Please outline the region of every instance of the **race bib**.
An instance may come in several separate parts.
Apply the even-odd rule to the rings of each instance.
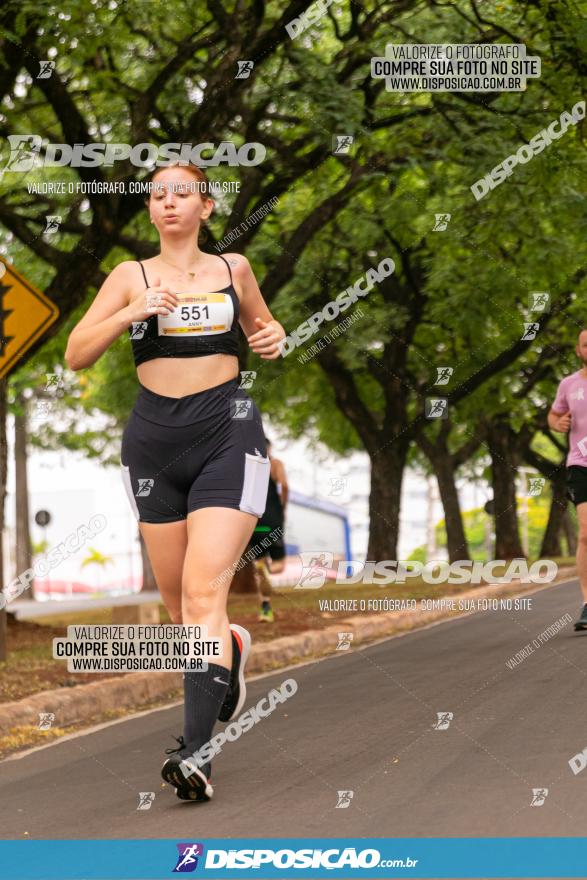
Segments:
[[[230,296],[224,293],[178,293],[178,305],[168,316],[158,315],[158,335],[165,336],[176,336],[182,338],[190,336],[204,336],[224,333],[230,330],[234,319],[234,307]]]

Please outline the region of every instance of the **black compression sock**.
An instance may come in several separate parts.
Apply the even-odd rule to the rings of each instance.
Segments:
[[[209,662],[207,672],[184,672],[184,739],[186,744],[193,752],[209,741],[228,687],[230,672],[227,668]]]

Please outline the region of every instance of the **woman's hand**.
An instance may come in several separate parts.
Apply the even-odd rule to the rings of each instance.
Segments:
[[[280,354],[280,348],[279,344],[285,337],[285,331],[278,322],[273,320],[266,322],[257,317],[255,322],[259,330],[248,338],[248,342],[253,352],[260,355],[261,359],[276,359]]]
[[[140,290],[135,294],[133,294],[131,301],[126,309],[129,319],[131,323],[145,320],[154,314],[167,315],[178,305],[178,299],[176,293],[170,291],[169,288],[161,286],[160,278],[156,278],[152,287]]]

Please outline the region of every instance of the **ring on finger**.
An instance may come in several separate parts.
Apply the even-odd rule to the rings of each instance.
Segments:
[[[152,308],[157,307],[161,305],[161,298],[160,294],[147,294],[146,300],[147,308]]]

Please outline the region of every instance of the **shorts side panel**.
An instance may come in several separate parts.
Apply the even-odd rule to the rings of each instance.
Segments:
[[[261,417],[257,405],[240,389],[240,394],[250,401],[249,413],[250,417],[244,420],[237,420],[241,437],[243,458],[242,463],[242,490],[239,502],[240,509],[259,517],[263,515],[267,501],[270,473],[270,462],[267,454],[264,430]]]
[[[140,514],[132,487],[132,483],[130,475],[130,470],[129,466],[126,466],[121,463],[120,465],[122,480],[133,514],[137,520],[140,520]]]
[[[240,509],[258,517],[262,516],[265,509],[270,472],[270,462],[268,457],[256,456],[245,452],[245,462],[242,493],[239,503]]]

